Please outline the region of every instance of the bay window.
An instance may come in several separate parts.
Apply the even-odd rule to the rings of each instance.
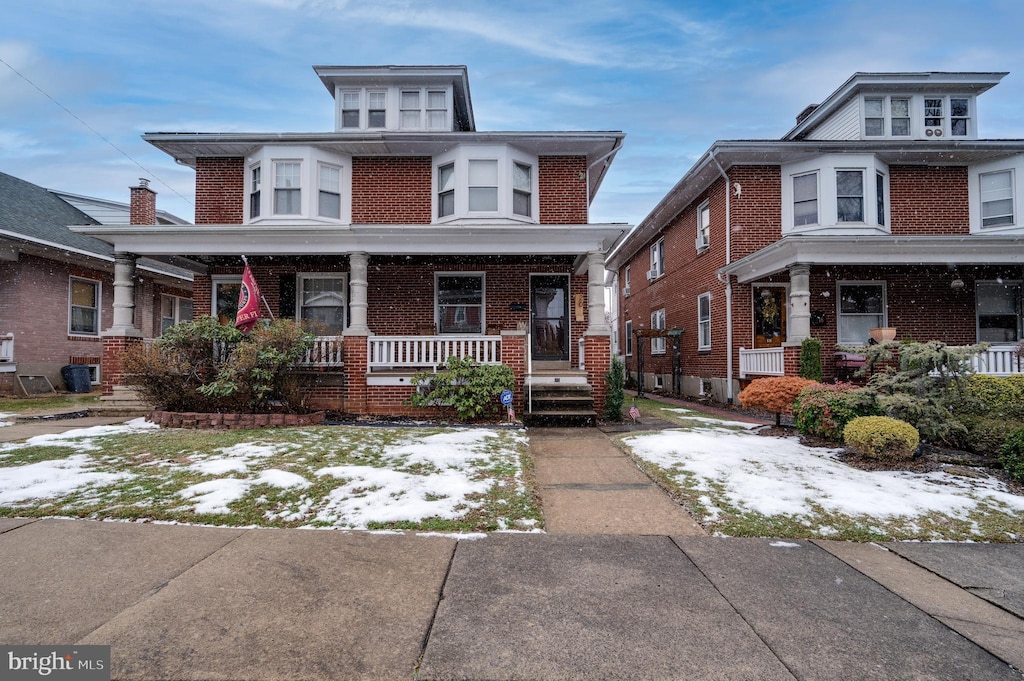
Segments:
[[[825,154],[811,160],[782,166],[782,203],[782,233],[830,233],[850,236],[888,233],[887,203],[889,190],[888,167],[873,154]]]
[[[864,222],[864,172],[860,170],[836,170],[837,204],[837,222]]]
[[[318,216],[339,219],[341,215],[341,172],[339,167],[329,165],[319,164],[319,183]]]
[[[794,225],[818,224],[818,176],[817,172],[813,172],[793,177],[793,215]]]
[[[244,203],[244,222],[256,224],[294,224],[298,222],[337,223],[351,223],[351,159],[348,155],[334,153],[308,145],[269,145],[257,149],[246,158],[245,195],[249,198]],[[272,181],[270,191],[261,191],[264,174]]]
[[[250,199],[249,203],[250,215],[251,218],[259,217],[261,213],[261,193],[262,169],[260,165],[256,165],[250,168],[250,191],[249,195]]]
[[[532,170],[531,166],[517,162],[513,162],[513,213],[527,217],[531,217],[531,213],[532,179],[531,181]]]
[[[885,284],[881,282],[840,282],[838,286],[837,305],[837,320],[838,342],[842,344],[861,345],[867,344],[870,337],[870,328],[886,327],[885,302]]]
[[[301,162],[289,161],[285,162],[275,162],[274,203],[274,213],[280,215],[292,215],[301,213]]]
[[[464,145],[434,158],[434,214],[439,221],[466,219],[479,220],[509,220],[535,222],[538,210],[536,158],[523,153],[509,145]]]
[[[1013,169],[980,174],[981,213],[982,217],[981,227],[990,227],[1014,225],[1014,184]]]
[[[469,203],[468,210],[472,212],[496,212],[498,208],[498,163],[496,159],[477,159],[468,161],[468,199]]]

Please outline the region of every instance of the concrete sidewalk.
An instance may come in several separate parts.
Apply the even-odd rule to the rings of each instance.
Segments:
[[[0,519],[0,642],[7,644],[99,644],[112,646],[113,679],[1016,679],[1024,665],[1024,620],[1007,608],[1024,592],[1024,545],[891,545],[671,536],[496,534],[472,542],[445,537],[332,531],[234,529],[85,521]],[[987,584],[975,594],[959,584]]]

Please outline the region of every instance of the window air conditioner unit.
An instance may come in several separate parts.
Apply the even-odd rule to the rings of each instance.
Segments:
[[[656,274],[654,270],[648,270],[646,274],[646,277],[648,281],[649,281],[653,280],[656,276]]]
[[[625,286],[623,290],[623,293],[624,297],[629,297],[631,293],[631,289],[630,286]]]
[[[708,242],[701,237],[697,237],[695,240],[695,248],[699,251],[704,249],[709,246]]]

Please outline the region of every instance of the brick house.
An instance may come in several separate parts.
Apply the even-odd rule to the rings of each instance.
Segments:
[[[273,315],[316,324],[320,338],[304,375],[309,404],[359,414],[400,414],[414,411],[407,404],[413,373],[434,368],[450,353],[511,366],[516,373],[515,401],[519,411],[555,410],[559,400],[543,398],[548,388],[574,386],[579,401],[561,400],[584,412],[601,407],[610,355],[610,330],[604,315],[604,256],[628,225],[588,223],[589,207],[625,135],[619,132],[479,132],[476,128],[465,66],[315,66],[315,72],[333,99],[336,129],[321,133],[147,133],[142,138],[196,171],[196,225],[88,227],[79,230],[109,242],[128,261],[137,256],[190,258],[207,269],[195,279],[195,313],[233,321],[245,254]],[[116,378],[117,348],[140,334],[124,327],[122,341],[111,338],[111,376]]]
[[[101,382],[101,334],[113,316],[114,254],[110,244],[69,230],[67,225],[100,224],[100,220],[129,222],[129,205],[49,190],[0,172],[0,393],[22,394],[20,376],[44,376],[57,388],[63,387],[61,368],[68,364],[88,365],[93,385]],[[158,335],[161,329],[191,315],[192,272],[150,260],[139,261],[132,302],[138,327],[148,335]],[[163,223],[183,222],[171,214],[154,214],[141,219]]]
[[[895,328],[896,339],[937,340],[956,345],[987,341],[993,346],[978,362],[979,371],[1001,374],[1021,371],[1014,349],[1022,338],[1022,282],[1024,278],[1024,140],[986,140],[979,137],[978,97],[999,82],[1006,73],[856,73],[820,104],[806,107],[794,126],[781,140],[717,141],[608,257],[618,296],[617,330],[629,370],[636,378],[641,360],[644,386],[731,402],[742,381],[759,376],[796,374],[802,339],[820,338],[826,379],[844,374],[843,362],[836,363],[835,346],[866,344],[872,328]],[[651,337],[651,329],[677,330],[677,336]]]

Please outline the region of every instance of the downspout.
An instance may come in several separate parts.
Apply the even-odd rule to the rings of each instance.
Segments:
[[[733,404],[733,324],[731,275],[726,274],[723,282],[722,272],[720,270],[717,278],[725,284],[726,303],[727,309],[726,315],[727,331],[727,373],[726,400],[728,404]],[[716,157],[714,147],[709,151],[711,159],[717,167],[725,183],[726,201],[726,267],[731,263],[731,188],[729,178]]]

